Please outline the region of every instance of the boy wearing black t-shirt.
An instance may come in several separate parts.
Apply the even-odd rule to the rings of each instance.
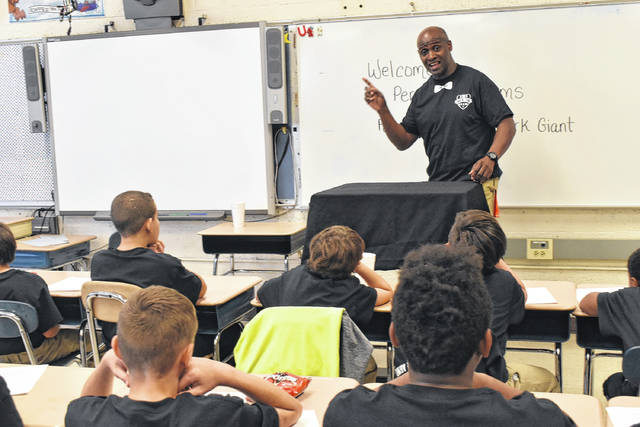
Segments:
[[[369,322],[373,314],[373,308],[389,301],[393,294],[393,290],[383,277],[361,262],[365,246],[363,239],[357,232],[347,226],[331,226],[321,231],[312,238],[309,246],[310,256],[308,262],[264,283],[258,292],[258,298],[264,307],[281,306],[315,306],[344,307],[352,320],[361,327]],[[364,285],[353,275],[354,271],[364,279],[368,286]]]
[[[200,276],[187,270],[179,259],[164,253],[164,244],[159,239],[159,224],[157,208],[152,196],[148,193],[137,191],[127,191],[116,196],[111,205],[111,218],[121,237],[119,246],[101,251],[95,254],[91,263],[91,279],[98,281],[113,281],[129,283],[144,287],[152,285],[160,285],[175,289],[184,295],[194,304],[206,291],[206,284]],[[111,339],[115,334],[115,324],[101,321],[106,344],[110,343]],[[201,355],[211,351],[212,345],[198,342],[196,354]],[[206,347],[202,351],[199,347]]]
[[[373,391],[362,386],[339,393],[330,403],[324,418],[324,427],[361,425],[372,426],[512,426],[573,426],[573,421],[549,400],[536,398],[528,392],[521,392],[485,374],[474,372],[478,363],[489,354],[492,341],[490,326],[491,312],[491,300],[486,287],[482,286],[481,259],[471,248],[428,245],[408,253],[400,272],[400,283],[395,293],[389,334],[394,345],[402,347],[409,362],[409,373]]]
[[[497,221],[489,212],[478,210],[468,210],[457,213],[448,237],[449,244],[456,246],[463,245],[473,247],[481,256],[483,261],[482,276],[492,301],[492,314],[491,329],[493,336],[493,343],[489,356],[481,361],[475,371],[488,374],[519,389],[534,392],[560,392],[559,382],[552,373],[541,367],[519,363],[511,363],[507,366],[504,357],[508,335],[507,330],[510,325],[520,323],[525,313],[526,288],[523,283],[503,259],[506,252],[507,242],[506,235]]]
[[[112,345],[83,387],[82,396],[69,404],[65,420],[66,427],[84,426],[105,427],[128,425],[162,427],[199,427],[207,425],[244,426],[289,426],[295,424],[301,413],[302,405],[282,390],[258,377],[241,372],[228,365],[207,359],[192,358],[193,344],[197,326],[195,309],[188,299],[174,290],[160,286],[151,286],[134,294],[123,307],[118,319],[118,335],[113,338]],[[202,395],[218,385],[234,387],[252,398],[256,403],[251,405],[236,397],[216,395]],[[111,395],[114,376],[124,381],[130,388],[128,397]]]
[[[29,335],[34,351],[34,355],[38,363],[48,363],[78,351],[79,345],[77,331],[66,329],[61,331],[59,324],[63,319],[50,294],[46,282],[35,274],[19,270],[11,269],[9,265],[15,258],[16,246],[15,238],[8,226],[0,222],[0,300],[16,301],[31,304],[35,309],[38,316],[38,328]],[[19,363],[28,364],[30,361],[23,344],[22,338],[0,339],[0,363]]]
[[[579,303],[580,309],[586,314],[599,317],[599,326],[601,334],[611,336],[618,336],[623,342],[624,350],[640,344],[640,249],[636,249],[628,259],[628,279],[629,287],[614,292],[606,293],[592,292],[586,295]],[[621,372],[612,374],[612,375],[603,383],[603,391],[607,399],[617,396],[623,395],[638,396],[638,385],[627,380]]]

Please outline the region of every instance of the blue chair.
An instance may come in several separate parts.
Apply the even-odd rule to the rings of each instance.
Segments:
[[[0,339],[16,338],[21,337],[32,366],[37,364],[29,334],[36,330],[38,326],[38,317],[35,308],[31,305],[26,303],[14,301],[0,300]]]

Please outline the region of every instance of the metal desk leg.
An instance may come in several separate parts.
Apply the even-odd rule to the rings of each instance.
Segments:
[[[233,276],[234,275],[235,269],[235,258],[234,254],[231,254],[230,257],[231,267],[230,272]]]
[[[217,273],[218,264],[219,256],[221,254],[216,253],[217,254],[214,254],[213,272],[214,277]]]
[[[287,254],[288,255],[284,255],[284,271],[289,271],[289,258],[288,260],[289,255]]]
[[[591,394],[591,385],[592,379],[591,380],[592,372],[591,374],[592,365],[591,367],[592,362],[592,358],[593,354],[592,349],[586,347],[585,352],[584,370],[583,383],[583,393],[589,395]]]
[[[559,383],[561,393],[563,389],[562,362],[562,343],[556,341],[555,346],[555,369],[556,377]]]

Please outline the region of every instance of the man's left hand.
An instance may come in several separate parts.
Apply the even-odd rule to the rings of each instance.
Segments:
[[[483,183],[487,180],[491,178],[495,166],[495,162],[488,157],[484,156],[475,163],[469,173],[471,180],[479,183]]]

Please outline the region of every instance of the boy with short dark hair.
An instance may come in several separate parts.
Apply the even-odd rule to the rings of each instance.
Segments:
[[[372,426],[454,426],[570,426],[575,424],[552,401],[537,398],[527,392],[522,393],[491,377],[474,371],[481,359],[489,354],[492,338],[490,327],[491,313],[491,300],[486,287],[482,286],[481,259],[471,248],[428,245],[408,253],[400,273],[400,283],[395,293],[389,334],[394,345],[402,347],[409,361],[409,373],[374,391],[362,386],[338,394],[329,405],[324,420],[324,427],[361,425]]]
[[[35,357],[39,363],[48,363],[66,356],[79,350],[78,331],[69,329],[61,330],[59,324],[63,319],[50,294],[46,282],[36,274],[10,268],[9,264],[15,259],[16,243],[15,238],[8,226],[0,222],[0,300],[16,301],[30,304],[35,308],[38,315],[38,328],[33,332],[29,334],[34,351]],[[30,361],[23,344],[22,338],[0,339],[0,363],[19,363],[28,364]]]
[[[118,319],[118,334],[112,340],[112,350],[107,352],[84,386],[82,396],[69,404],[65,420],[66,427],[82,426],[105,427],[128,425],[161,427],[165,426],[198,427],[208,425],[243,426],[289,426],[295,424],[301,413],[302,405],[285,392],[260,378],[246,374],[226,364],[206,359],[192,358],[193,342],[197,328],[197,321],[194,307],[185,297],[174,290],[160,286],[151,286],[134,294],[123,307]],[[251,397],[257,403],[250,405],[235,397],[203,394],[218,385],[226,385],[237,389]],[[131,390],[127,397],[111,395],[114,376],[126,382]]]
[[[306,264],[301,265],[281,275],[264,283],[258,291],[258,298],[264,307],[281,306],[315,306],[344,307],[352,320],[359,326],[366,325],[371,319],[374,307],[388,302],[393,294],[393,290],[383,277],[361,262],[365,246],[363,239],[351,228],[344,226],[330,226],[314,236],[309,244],[310,256]],[[357,273],[364,279],[368,286],[363,285],[352,273]]]
[[[602,335],[617,336],[623,341],[624,350],[640,344],[640,249],[636,249],[629,257],[627,262],[629,287],[614,292],[606,293],[592,292],[586,295],[579,303],[579,308],[586,314],[599,317],[599,327]],[[617,396],[624,395],[638,396],[638,385],[627,380],[621,372],[612,374],[612,375],[603,383],[603,391],[607,399]]]
[[[129,283],[144,287],[152,285],[160,285],[175,289],[184,295],[195,305],[196,301],[206,293],[206,284],[200,276],[187,270],[179,259],[164,253],[164,244],[159,239],[159,224],[157,208],[152,196],[148,193],[137,191],[127,191],[115,197],[111,206],[111,218],[117,230],[122,237],[118,247],[103,250],[95,254],[91,263],[91,279],[99,281],[115,281]],[[107,345],[115,334],[115,324],[103,322],[103,334]],[[196,354],[201,355],[210,352],[212,347],[203,343],[197,346]]]

